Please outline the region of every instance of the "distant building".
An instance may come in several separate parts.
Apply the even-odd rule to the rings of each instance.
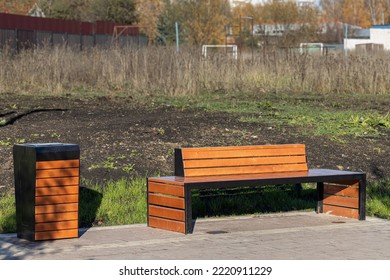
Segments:
[[[300,7],[311,6],[315,6],[315,0],[297,0],[297,5]]]
[[[230,0],[230,2],[232,6],[233,7],[234,7],[245,4],[250,3],[251,3],[251,0]]]
[[[353,36],[346,35],[344,41],[344,50],[355,50],[357,46],[361,49],[365,46],[367,50],[372,49],[377,49],[390,50],[390,25],[382,25],[378,26],[372,26],[369,30],[369,34],[368,38],[357,38]]]
[[[249,3],[254,5],[259,4],[263,4],[267,2],[266,0],[230,0],[231,5],[234,7],[240,5]],[[296,2],[297,5],[301,7],[308,6],[313,6],[317,4],[315,3],[319,1],[313,0],[279,0],[279,2],[286,2],[291,1]]]
[[[13,2],[0,2],[0,13],[14,14],[17,15],[25,15],[39,17],[45,17],[44,13],[43,12],[39,7],[36,2],[37,1],[15,1]]]
[[[335,21],[324,21],[320,22],[308,23],[303,22],[289,23],[266,23],[256,24],[254,28],[254,34],[275,37],[279,37],[285,35],[285,33],[290,32],[298,31],[304,27],[311,25],[316,25],[317,33],[320,34],[324,34],[334,29],[338,29],[342,30],[345,29],[346,24],[341,22]],[[352,25],[347,25],[351,33],[358,37],[368,37],[368,34],[363,32],[361,27]]]
[[[36,4],[38,3],[35,3],[31,9],[29,11],[27,15],[35,17],[46,17],[44,13],[41,8]]]

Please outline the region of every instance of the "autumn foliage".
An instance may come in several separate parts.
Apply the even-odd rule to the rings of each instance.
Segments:
[[[238,5],[231,5],[232,1],[226,0],[65,0],[38,0],[37,2],[47,16],[50,17],[88,21],[105,20],[113,21],[119,24],[130,24],[140,26],[144,34],[148,36],[150,44],[159,43],[170,44],[176,40],[175,25],[179,25],[180,41],[189,45],[216,44],[226,43],[228,34],[233,34],[242,37],[244,32],[251,32],[243,18],[251,18],[254,24],[302,24],[302,30],[293,36],[301,36],[308,40],[315,40],[315,34],[322,22],[334,22],[365,27],[373,25],[390,24],[390,0],[320,0],[320,6],[311,5],[299,6],[295,0],[278,1],[268,0],[255,5],[245,3]],[[23,10],[34,1],[8,1],[0,1],[0,12],[16,12],[15,7],[24,6]]]

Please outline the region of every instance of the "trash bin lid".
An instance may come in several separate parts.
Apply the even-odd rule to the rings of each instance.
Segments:
[[[36,160],[42,161],[45,160],[58,160],[75,159],[79,159],[80,149],[78,144],[62,143],[25,143],[23,144],[16,144],[15,147],[20,147],[27,148],[28,150],[32,149],[36,155]]]

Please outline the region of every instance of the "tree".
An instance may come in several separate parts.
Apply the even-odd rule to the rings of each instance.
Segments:
[[[93,0],[70,0],[66,1],[62,0],[39,0],[38,4],[44,12],[47,17],[58,18],[70,20],[82,20],[86,21],[91,20],[92,15],[91,10],[91,4]]]
[[[299,18],[299,14],[298,7],[295,2],[268,2],[261,7],[260,15],[262,22],[272,23],[289,24],[297,22]]]
[[[315,7],[309,6],[298,6],[295,1],[282,2],[278,1],[274,1],[270,2],[266,2],[265,4],[256,6],[261,21],[264,25],[269,24],[275,28],[271,32],[276,32],[272,38],[277,42],[279,46],[289,47],[298,45],[300,42],[314,41],[318,38],[319,22],[319,12]],[[259,33],[264,35],[264,43],[267,43],[271,37],[267,33],[265,28],[262,33],[259,29]]]
[[[244,36],[244,40],[250,44],[254,43],[252,35],[252,24],[254,25],[260,21],[260,16],[258,10],[253,5],[249,3],[239,5],[235,6],[232,10],[232,20],[231,26],[229,32],[232,35],[240,35],[240,37]]]
[[[342,19],[342,7],[343,1],[337,0],[321,0],[321,5],[323,13],[324,18],[328,21],[334,21],[334,22],[343,20]]]
[[[93,4],[92,7],[94,15],[95,20],[101,20],[112,21],[118,24],[133,24],[138,21],[138,17],[136,11],[136,0],[93,0]]]
[[[160,15],[158,22],[158,32],[156,40],[157,40],[159,44],[163,44],[163,45],[175,43],[176,39],[176,31],[175,26],[176,22],[181,20],[178,9],[178,5],[177,5],[170,0],[164,0],[164,9]],[[180,25],[179,30],[180,38],[184,34]]]
[[[344,23],[366,27],[370,26],[370,23],[369,14],[365,6],[364,0],[343,0],[342,7],[342,20]]]
[[[208,44],[220,44],[225,42],[225,28],[229,21],[231,15],[230,4],[228,0],[182,0],[180,1],[174,1],[174,5],[177,5],[177,9],[179,14],[179,21],[185,33],[186,41],[191,44],[197,45]]]
[[[149,39],[149,44],[153,44],[158,34],[158,25],[159,19],[161,15],[164,10],[165,4],[162,0],[136,0],[136,7],[138,18],[138,24],[148,37]]]
[[[390,22],[390,0],[365,0],[366,5],[368,10],[370,14],[370,18],[373,25],[381,24],[385,24]]]
[[[131,24],[137,21],[137,16],[135,6],[135,0],[38,0],[38,4],[42,9],[47,17],[86,21],[102,20],[113,21],[119,24]]]

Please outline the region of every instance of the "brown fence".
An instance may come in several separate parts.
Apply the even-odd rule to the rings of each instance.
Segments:
[[[73,48],[82,50],[84,48],[99,46],[107,47],[114,43],[123,46],[133,45],[138,46],[143,46],[147,44],[147,38],[140,34],[138,27],[134,26],[127,28],[118,36],[113,40],[113,33],[116,25],[112,22],[99,21],[95,22],[83,22],[81,21],[34,17],[0,13],[0,47],[8,46],[14,49],[19,50],[36,46],[38,47],[45,45],[52,46],[65,44]]]

